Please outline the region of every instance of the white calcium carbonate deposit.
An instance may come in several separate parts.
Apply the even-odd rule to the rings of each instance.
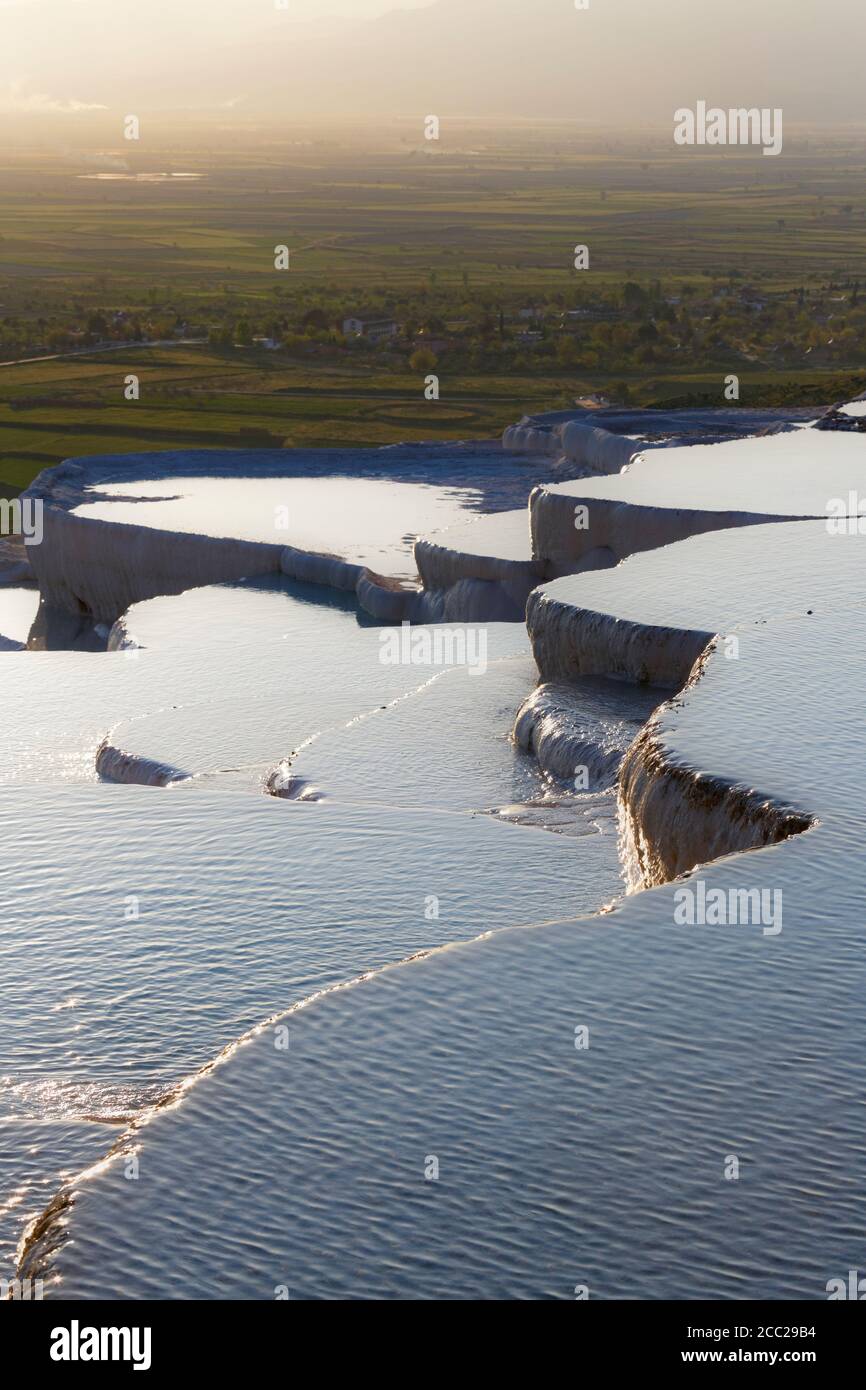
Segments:
[[[44,1278],[46,1298],[264,1298],[285,1286],[293,1298],[573,1298],[578,1286],[601,1298],[669,1298],[823,1298],[828,1277],[856,1263],[863,1199],[862,1059],[866,1045],[862,990],[866,582],[858,499],[866,486],[866,449],[854,402],[811,428],[801,419],[760,437],[684,444],[637,418],[604,440],[584,419],[525,419],[500,449],[463,459],[494,513],[415,539],[418,580],[405,569],[377,576],[362,545],[329,554],[249,536],[185,535],[77,510],[95,463],[42,476],[52,548],[34,560],[45,604],[37,640],[75,645],[93,621],[113,622],[109,652],[10,652],[3,663],[68,661],[73,695],[68,733],[51,732],[52,746],[101,748],[82,712],[83,662],[105,663],[103,775],[141,768],[161,788],[112,787],[113,813],[92,802],[96,787],[71,789],[74,825],[100,820],[98,837],[52,834],[46,921],[71,914],[57,997],[77,998],[76,942],[96,950],[98,990],[113,997],[115,853],[127,845],[124,874],[158,896],[145,930],[179,937],[160,975],[162,1073],[134,1007],[128,1093],[110,1076],[118,1017],[94,1022],[79,1044],[91,1067],[126,1123],[85,1154],[58,1131],[55,1169],[34,1148],[32,1190],[43,1198],[20,1248],[19,1273]],[[412,618],[484,625],[484,666],[423,670],[379,660],[387,630],[365,625],[378,603],[398,653],[435,630],[399,626]],[[49,1097],[54,1122],[80,1113],[81,1101],[50,1077],[9,1089],[28,1125]],[[96,838],[102,847],[88,925],[64,892],[64,855],[77,861]],[[551,473],[514,482],[500,487],[490,476],[517,446]],[[12,969],[34,948],[30,906],[8,946]],[[414,483],[446,456],[406,454]],[[721,1175],[731,1153],[743,1164],[735,1202]],[[14,1032],[26,1040],[33,1003],[20,993]],[[715,440],[736,428],[723,411],[702,425]],[[189,880],[202,854],[213,878],[201,892]],[[22,838],[38,810],[23,797]],[[64,1171],[50,1200],[45,1173]],[[209,1053],[195,1036],[201,1007]],[[24,719],[23,684],[11,707]],[[134,1154],[140,1180],[123,1176]]]

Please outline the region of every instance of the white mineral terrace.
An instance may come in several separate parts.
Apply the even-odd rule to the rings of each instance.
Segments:
[[[813,413],[806,410],[763,410],[732,408],[643,411],[609,407],[602,409],[582,409],[527,416],[504,430],[503,445],[507,450],[522,453],[536,453],[553,457],[574,477],[618,473],[641,451],[658,447],[677,439],[684,443],[694,439],[702,443],[744,435],[755,435],[773,430],[798,428],[813,423]]]
[[[866,450],[858,434],[823,432],[826,447],[817,443],[818,430],[801,429],[761,438],[657,449],[638,455],[625,472],[615,476],[541,485],[532,495],[530,506],[533,553],[544,557],[554,575],[611,565],[637,551],[654,548],[701,532],[780,519],[828,517],[828,506],[837,501],[846,511],[852,508],[851,493],[866,497]]]
[[[381,661],[382,637],[404,632],[359,625],[353,606],[277,578],[265,585],[209,586],[134,606],[114,640],[132,644],[105,652],[17,652],[4,657],[4,717],[0,753],[9,826],[0,862],[7,912],[0,950],[7,1027],[0,1071],[0,1120],[7,1143],[0,1167],[0,1268],[7,1272],[22,1230],[65,1177],[101,1157],[122,1125],[267,1014],[396,957],[485,931],[490,912],[500,921],[532,921],[546,893],[545,916],[555,916],[564,890],[591,910],[622,890],[612,792],[572,798],[548,787],[533,759],[510,743],[509,722],[535,677],[525,632],[516,624],[486,626],[483,647],[461,629],[469,656],[483,656],[483,669]],[[412,640],[446,650],[455,629],[417,627]],[[582,836],[580,859],[557,836],[527,829],[534,826]],[[260,794],[266,789],[299,799],[295,805]],[[431,893],[442,904],[433,915],[425,909]],[[451,726],[460,716],[460,756]],[[349,780],[339,750],[353,758]]]
[[[189,548],[208,586],[169,599],[139,592],[101,652],[8,652],[3,667],[29,663],[72,692],[66,735],[50,727],[41,744],[104,760],[103,777],[156,767],[188,774],[172,788],[90,785],[51,795],[15,788],[17,828],[4,850],[10,928],[1,952],[13,979],[13,1055],[0,1101],[22,1126],[45,1126],[29,1157],[29,1192],[43,1197],[19,1248],[19,1273],[45,1279],[45,1298],[267,1298],[482,1298],[630,1298],[824,1298],[827,1280],[857,1266],[862,1242],[866,1140],[862,1103],[865,858],[866,575],[858,500],[866,488],[866,438],[841,409],[843,424],[688,447],[656,441],[623,475],[562,483],[534,478],[532,548],[515,498],[496,492],[499,514],[447,529],[415,544],[422,591],[395,617],[457,617],[448,625],[365,627],[358,585],[286,583],[281,551],[264,587],[209,568],[241,566],[243,539],[189,537],[63,511],[56,552],[33,558],[56,637],[75,594],[91,624],[142,583],[182,583]],[[432,642],[467,621],[460,603],[513,621],[479,619],[487,644],[456,665],[435,665]],[[132,894],[147,949],[126,975],[124,904]],[[99,716],[86,716],[84,663],[101,663]],[[55,1007],[70,1069],[59,1068],[46,1025]],[[38,842],[47,868],[35,910],[29,861]],[[11,722],[24,726],[26,693],[14,678]],[[533,663],[515,614],[524,584]],[[41,991],[26,990],[34,953],[45,965]],[[89,1113],[101,1122],[84,1143],[71,1127]],[[59,697],[45,693],[38,719],[49,726]],[[88,551],[65,526],[90,526]],[[574,528],[575,506],[588,507],[588,529]]]
[[[686,682],[693,665],[715,633],[724,633],[738,622],[763,621],[772,616],[817,611],[819,601],[841,603],[859,582],[863,558],[860,535],[830,532],[827,521],[775,523],[713,532],[657,549],[636,554],[613,569],[563,577],[534,589],[527,606],[527,624],[539,672],[544,680],[600,675],[677,689]]]
[[[431,663],[388,661],[380,627],[360,624],[351,607],[327,601],[330,593],[317,587],[275,583],[271,586],[203,587],[173,598],[155,599],[132,607],[110,641],[134,642],[122,664],[135,669],[127,679],[137,682],[137,708],[107,729],[95,763],[99,774],[113,781],[163,781],[159,768],[172,770],[171,780],[187,779],[193,789],[211,784],[268,787],[278,795],[298,795],[304,790],[291,770],[296,752],[353,721],[386,711],[447,671],[447,657],[482,655],[492,674],[483,684],[486,698],[502,659],[524,654],[524,690],[532,684],[526,632],[516,624],[487,624],[482,631],[441,625],[412,628],[416,647],[428,640]],[[212,688],[206,674],[218,670],[219,684]],[[257,672],[251,689],[250,671]]]
[[[467,620],[499,617],[522,620],[529,593],[547,573],[545,561],[532,556],[528,513],[525,506],[518,510],[497,513],[460,526],[447,528],[432,536],[422,537],[415,541],[414,555],[423,590],[418,613],[444,619]]]
[[[39,476],[29,495],[44,502],[45,544],[29,548],[28,558],[36,571],[43,603],[29,637],[30,648],[99,647],[115,620],[136,601],[198,585],[276,573],[355,594],[361,608],[380,621],[519,621],[534,583],[554,575],[608,566],[627,555],[707,530],[779,518],[824,516],[834,498],[849,506],[851,489],[866,484],[858,434],[826,432],[823,470],[810,466],[815,432],[799,427],[774,436],[712,444],[653,446],[614,477],[554,483],[559,467],[544,459],[506,454],[498,445],[410,446],[353,454],[337,451],[280,451],[134,455],[71,461]],[[533,487],[528,522],[522,510]],[[346,476],[361,467],[364,477]]]
[[[417,534],[486,513],[524,506],[533,484],[553,475],[548,461],[505,454],[500,444],[413,446],[363,451],[260,451],[255,454],[205,451],[83,458],[43,472],[28,491],[28,498],[44,503],[45,542],[30,553],[43,601],[28,643],[32,649],[78,646],[89,650],[104,645],[104,633],[134,602],[208,583],[275,574],[355,593],[362,608],[381,621],[451,617],[438,597],[425,604],[419,594],[412,549]],[[523,607],[489,584],[498,609],[478,616],[520,618]]]

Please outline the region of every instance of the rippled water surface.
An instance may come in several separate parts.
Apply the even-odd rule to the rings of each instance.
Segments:
[[[708,884],[784,893],[784,928],[686,926],[674,915],[676,883],[624,898],[610,780],[618,756],[657,696],[592,680],[539,690],[523,719],[524,742],[544,740],[545,771],[510,735],[536,676],[521,624],[488,624],[483,670],[383,662],[382,633],[345,597],[280,580],[210,587],[137,605],[125,617],[126,652],[3,654],[0,736],[0,987],[0,1273],[10,1271],[26,1226],[70,1175],[70,1204],[49,1228],[48,1297],[271,1299],[281,1285],[295,1298],[565,1298],[698,1298],[822,1298],[827,1279],[864,1265],[866,1130],[864,1123],[863,770],[858,755],[866,680],[862,570],[850,546],[838,561],[822,523],[713,537],[563,584],[573,605],[652,626],[731,623],[739,636],[735,661],[718,645],[693,684],[658,716],[643,789],[671,811],[663,826],[701,859],[734,778],[737,790],[795,801],[817,826],[783,843],[697,869]],[[202,464],[177,478],[106,478],[91,506],[119,519],[264,538],[282,504],[297,530],[275,538],[342,552],[382,568],[405,566],[415,500],[423,530],[508,497],[510,480],[487,489],[453,473],[437,482],[307,477],[212,482]],[[771,447],[767,496],[791,466],[802,509],[821,491],[798,435]],[[121,751],[133,776],[157,759],[187,775],[173,787],[114,785],[96,772],[100,748]],[[711,486],[746,494],[756,442],[725,445],[743,465]],[[607,772],[587,795],[569,785],[574,756]],[[831,483],[849,468],[850,445],[832,445]],[[136,1151],[138,1181],[126,1180],[121,1154]],[[676,492],[672,457],[653,466]],[[773,582],[750,583],[768,565]]]
[[[263,797],[105,786],[67,791],[59,799],[33,789],[5,790],[0,797],[5,832],[0,859],[0,888],[5,906],[0,955],[4,1002],[3,1044],[0,1048],[0,1140],[19,1157],[0,1166],[7,1187],[0,1202],[25,1194],[0,1225],[0,1248],[10,1251],[25,1215],[34,1216],[32,1190],[43,1191],[47,1170],[54,1177],[82,1156],[81,1121],[92,1121],[91,1162],[106,1148],[101,1122],[130,1116],[268,1015],[315,992],[414,952],[513,923],[560,915],[564,901],[581,900],[589,910],[621,890],[615,842],[596,834],[582,846],[543,832],[450,813],[294,804]],[[27,1158],[32,1126],[56,1122],[49,1143]]]
[[[520,624],[488,626],[483,673],[382,663],[380,629],[360,621],[352,603],[326,591],[275,579],[251,585],[214,586],[135,606],[125,618],[131,649],[98,654],[9,652],[4,659],[0,879],[5,908],[0,948],[5,1043],[0,1050],[0,1262],[9,1263],[22,1230],[63,1180],[102,1156],[130,1119],[262,1020],[311,994],[416,952],[541,915],[555,918],[576,897],[590,911],[622,890],[610,804],[567,813],[586,839],[578,856],[573,843],[484,813],[541,799],[540,824],[557,817],[533,760],[509,741],[510,722],[536,676]],[[107,735],[133,756],[174,760],[194,776],[173,788],[112,786],[96,776],[95,753]],[[302,805],[261,795],[263,775],[285,762],[287,779],[320,780],[326,802]],[[451,730],[462,720],[459,747]]]
[[[754,886],[783,894],[782,930],[768,934],[758,922],[684,924],[675,914],[677,884],[637,894],[606,916],[503,931],[383,972],[286,1016],[289,1052],[277,1050],[273,1028],[258,1033],[133,1136],[143,1179],[130,1185],[117,1161],[79,1184],[56,1269],[58,1295],[272,1299],[277,1285],[288,1285],[292,1298],[572,1298],[580,1286],[594,1298],[823,1299],[828,1281],[862,1265],[866,1156],[862,1069],[866,1046],[863,951],[862,769],[847,756],[862,698],[864,610],[853,606],[816,629],[807,615],[754,628],[737,663],[716,652],[706,678],[665,719],[661,737],[672,755],[705,737],[706,766],[748,757],[759,787],[798,767],[804,795],[822,815],[819,827],[768,849],[729,857],[699,871],[707,889]],[[809,732],[824,701],[821,673],[845,640],[854,640],[849,686],[837,702],[841,742],[824,754]],[[765,691],[784,692],[797,686],[804,706],[782,726]],[[585,852],[606,840],[574,842],[535,837],[569,846],[575,875],[589,867]],[[520,893],[525,872],[516,858],[507,864],[508,885]],[[743,726],[751,738],[738,755],[736,731]]]

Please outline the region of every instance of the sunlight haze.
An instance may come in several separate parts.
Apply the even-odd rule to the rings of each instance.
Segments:
[[[414,116],[422,109],[455,116],[572,118],[598,125],[666,122],[675,108],[700,98],[722,105],[784,106],[788,123],[859,121],[866,116],[860,69],[866,26],[861,0],[827,0],[820,7],[798,0],[731,0],[722,7],[688,0],[590,0],[589,8],[578,12],[570,0],[438,0],[389,4],[387,0],[289,0],[285,10],[272,0],[110,0],[0,0],[0,109],[8,113],[83,113],[90,109],[183,111],[237,108],[259,116],[327,117]]]

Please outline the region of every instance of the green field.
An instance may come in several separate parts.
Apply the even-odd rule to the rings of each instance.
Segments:
[[[331,447],[379,445],[404,439],[475,438],[498,434],[519,410],[570,401],[573,382],[540,382],[531,378],[500,380],[461,378],[436,401],[426,401],[415,376],[404,367],[399,371],[305,366],[277,360],[278,354],[246,349],[214,350],[206,347],[130,348],[89,357],[3,368],[0,372],[0,480],[23,486],[35,472],[71,455],[185,447]],[[124,381],[131,372],[140,378],[140,398],[135,402],[124,399]]]
[[[559,408],[592,391],[647,404],[700,397],[721,403],[724,378],[739,375],[742,404],[831,400],[862,380],[866,339],[866,186],[862,148],[845,133],[789,137],[783,158],[768,160],[755,153],[677,151],[638,137],[590,141],[560,127],[513,130],[466,127],[432,153],[404,134],[235,131],[218,153],[202,134],[162,132],[140,148],[49,151],[23,146],[0,157],[0,361],[61,352],[55,360],[0,366],[0,486],[23,487],[40,469],[73,454],[193,447],[331,446],[493,435],[526,410]],[[357,309],[395,317],[405,328],[398,341],[373,348],[347,345],[334,326]],[[409,361],[427,339],[435,344],[440,400],[424,400],[424,370]],[[276,335],[285,346],[274,353],[248,345],[252,334]],[[572,254],[578,242],[590,247],[590,270],[575,271]],[[528,336],[519,310],[537,306],[539,332]],[[290,270],[274,270],[274,246],[290,247]],[[80,347],[112,339],[118,350],[80,355]],[[124,379],[140,377],[140,400],[124,400]],[[197,179],[140,179],[163,171],[194,173]],[[92,175],[122,168],[120,181]],[[146,348],[137,338],[174,341]]]

